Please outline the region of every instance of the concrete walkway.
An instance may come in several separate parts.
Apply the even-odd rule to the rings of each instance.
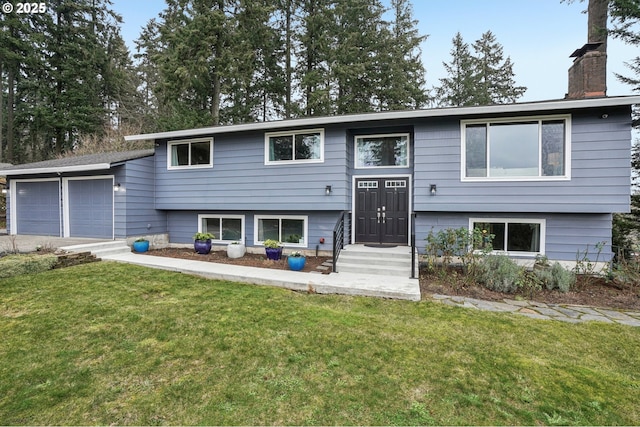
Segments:
[[[421,299],[418,279],[403,278],[388,276],[347,273],[316,274],[305,272],[241,266],[203,261],[196,261],[130,253],[103,256],[102,259],[129,263],[197,275],[209,278],[241,282],[253,284],[274,286],[299,291],[323,294],[336,294],[369,296],[416,301]]]

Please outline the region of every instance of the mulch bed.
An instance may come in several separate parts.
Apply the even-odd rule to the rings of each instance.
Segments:
[[[165,248],[145,252],[145,254],[151,255],[211,262],[265,268],[288,270],[289,268],[284,254],[281,260],[277,261],[268,260],[265,254],[258,254],[246,253],[243,257],[235,259],[228,258],[225,251],[212,251],[208,254],[204,255],[196,253],[193,249],[185,248]],[[316,270],[323,263],[332,259],[329,257],[323,257],[307,256],[305,266],[302,272],[310,272]]]
[[[422,272],[420,279],[421,293],[423,297],[430,294],[435,294],[455,295],[491,301],[501,301],[505,299],[522,299],[552,304],[578,305],[636,311],[640,311],[640,284],[635,286],[622,286],[608,281],[602,278],[578,276],[578,281],[572,290],[565,293],[555,290],[542,289],[527,293],[522,292],[513,294],[502,293],[493,291],[478,285],[468,285],[459,280],[454,283],[445,283],[437,277]]]

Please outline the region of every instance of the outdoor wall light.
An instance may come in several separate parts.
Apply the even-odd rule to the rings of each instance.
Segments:
[[[120,191],[121,187],[121,184],[120,183],[116,183],[113,188],[115,192]]]
[[[327,185],[325,188],[325,193],[327,196],[331,194],[332,190],[332,186],[331,185]]]
[[[7,189],[5,188],[4,187],[1,191],[2,194],[7,194]]]
[[[437,192],[437,188],[436,184],[430,184],[430,192],[431,196],[435,196]]]

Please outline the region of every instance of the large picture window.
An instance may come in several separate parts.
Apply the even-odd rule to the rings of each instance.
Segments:
[[[199,139],[180,141],[173,141],[168,143],[168,169],[191,168],[195,168],[212,167],[213,151],[213,140],[210,138]]]
[[[215,235],[214,241],[228,242],[233,241],[237,241],[244,242],[245,238],[244,216],[240,215],[218,215],[202,214],[198,216],[199,225],[198,232],[209,233]]]
[[[273,216],[269,215],[261,216],[255,216],[255,244],[260,245],[266,240],[270,239],[280,241],[285,246],[302,247],[306,247],[308,229],[306,216]]]
[[[409,134],[391,134],[389,135],[382,135],[360,136],[355,136],[355,168],[361,168],[390,167],[409,167]]]
[[[304,130],[306,131],[284,132],[266,134],[265,141],[265,164],[270,164],[322,162],[323,158],[324,130]]]
[[[498,179],[556,179],[569,177],[569,157],[568,116],[517,120],[483,121],[468,121],[462,123],[463,132],[462,153],[463,151],[462,178],[467,180]]]
[[[545,220],[516,219],[484,219],[476,218],[470,220],[470,230],[479,229],[485,234],[493,235],[492,246],[493,251],[502,252],[515,255],[533,256],[544,253],[546,225]],[[477,247],[473,249],[481,249],[483,248]]]

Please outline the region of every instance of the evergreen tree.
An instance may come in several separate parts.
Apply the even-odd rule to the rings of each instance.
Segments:
[[[382,30],[389,35],[380,54],[381,59],[379,72],[381,76],[378,96],[380,110],[393,110],[414,109],[423,107],[428,102],[428,96],[424,89],[426,72],[422,63],[420,45],[428,36],[420,36],[416,27],[418,23],[413,17],[412,7],[409,0],[391,0],[391,10],[394,19],[390,24],[390,31]]]
[[[453,40],[453,47],[451,51],[452,59],[451,63],[444,65],[450,77],[441,79],[441,86],[436,89],[437,104],[447,106],[465,106],[513,103],[527,91],[525,87],[515,85],[513,65],[509,57],[505,59],[502,46],[498,43],[491,31],[487,31],[482,37],[473,44],[475,55],[470,53],[469,47],[463,40],[461,34],[457,33]]]
[[[441,106],[452,106],[456,107],[476,105],[476,89],[478,85],[477,76],[475,72],[475,62],[470,52],[468,44],[464,42],[462,36],[458,31],[452,40],[453,46],[450,52],[452,59],[450,63],[443,63],[449,77],[440,79],[440,86],[435,89],[435,96],[437,104]]]
[[[300,26],[297,37],[299,48],[295,72],[302,98],[299,103],[305,116],[324,115],[332,114],[334,106],[331,96],[331,73],[330,54],[334,45],[333,36],[335,25],[335,11],[333,5],[333,0],[301,0],[300,9]]]
[[[384,10],[380,2],[376,0],[336,0],[336,27],[334,35],[334,42],[331,57],[331,70],[335,85],[334,99],[336,114],[361,113],[375,110],[374,104],[376,100],[381,82],[381,70],[379,65],[381,60],[381,53],[383,49],[384,37],[380,37],[384,28],[383,17]]]
[[[474,43],[473,47],[475,51],[475,69],[476,75],[479,85],[476,95],[476,105],[483,105],[513,103],[525,93],[527,87],[515,86],[513,67],[510,57],[504,58],[502,46],[496,41],[495,37],[491,31],[486,31],[479,40]]]
[[[629,255],[632,248],[637,252],[638,244],[640,237],[640,196],[637,189],[640,170],[640,145],[637,139],[632,148],[632,181],[631,212],[627,214],[613,214],[613,240],[614,250],[619,249],[621,255]],[[637,28],[640,21],[640,4],[634,0],[609,0],[609,13],[614,27],[608,32],[614,37],[618,38],[631,45],[640,45],[640,33]],[[625,63],[633,74],[625,76],[616,73],[618,80],[631,86],[633,91],[640,92],[640,57],[636,57]],[[636,105],[633,111],[634,125],[636,129],[640,126],[640,112]]]

